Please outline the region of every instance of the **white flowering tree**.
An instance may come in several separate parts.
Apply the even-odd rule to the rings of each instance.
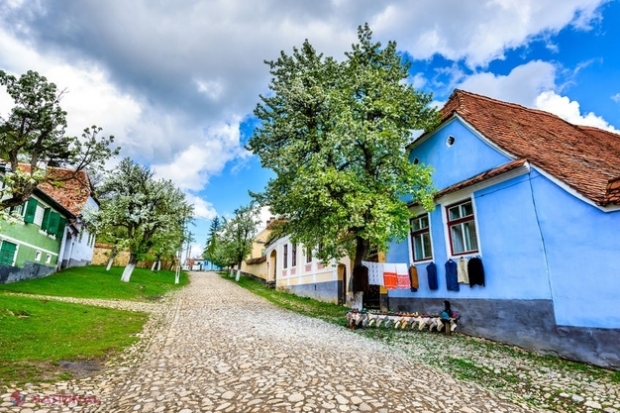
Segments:
[[[106,240],[118,246],[128,248],[130,252],[130,258],[120,280],[128,282],[138,261],[144,257],[165,238],[172,237],[181,245],[184,223],[193,219],[193,207],[186,202],[184,193],[177,188],[168,180],[155,180],[150,170],[135,163],[126,157],[105,179],[98,191],[101,207],[100,211],[90,211],[85,217],[86,221]]]

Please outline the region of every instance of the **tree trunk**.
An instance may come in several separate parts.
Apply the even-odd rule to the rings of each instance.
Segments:
[[[151,271],[155,271],[156,265],[157,265],[157,261],[154,261],[151,267]]]
[[[106,269],[106,271],[110,271],[111,267],[113,263],[114,259],[115,258],[111,257],[108,262]]]
[[[232,266],[230,267],[229,278],[231,278],[233,277],[233,268]]]
[[[175,284],[179,284],[180,277],[180,273],[181,271],[179,264],[176,268],[175,277]]]
[[[137,256],[134,254],[130,254],[130,258],[129,262],[125,268],[122,275],[121,281],[125,282],[129,282],[133,271],[137,263]]]
[[[157,265],[156,270],[159,271],[161,270],[161,259],[158,259],[157,261]]]
[[[240,266],[239,266],[236,273],[236,277],[235,281],[238,282],[239,282],[240,278],[241,271],[240,270]]]
[[[116,246],[113,246],[112,250],[111,251],[110,256],[106,270],[106,271],[110,271],[111,268],[114,260],[118,254],[118,250]]]
[[[356,236],[356,247],[355,256],[353,260],[353,271],[351,271],[351,278],[355,277],[355,268],[362,265],[362,262],[366,257],[370,248],[370,244],[369,241],[358,236]],[[354,295],[352,303],[352,307],[359,310],[363,310],[363,291],[356,291]],[[355,284],[355,280],[353,278],[353,284]]]

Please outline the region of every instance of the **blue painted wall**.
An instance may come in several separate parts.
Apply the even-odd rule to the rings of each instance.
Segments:
[[[442,171],[433,175],[434,184],[437,189],[442,189],[510,161],[511,160],[493,148],[489,146],[475,135],[459,121],[455,120],[449,123],[419,144],[415,148],[410,154],[410,161],[417,157],[421,163],[432,166],[437,171]],[[449,147],[446,142],[450,136],[455,138],[454,144]]]
[[[618,304],[620,296],[620,211],[612,212],[605,212],[570,194],[542,175],[533,173],[532,183],[541,225],[544,234],[550,273],[556,321],[558,325],[609,328],[620,328],[620,308]]]

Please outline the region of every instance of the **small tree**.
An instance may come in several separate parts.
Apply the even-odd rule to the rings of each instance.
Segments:
[[[228,264],[237,265],[236,281],[238,282],[240,278],[241,267],[244,259],[251,253],[253,240],[256,234],[259,221],[259,209],[252,202],[250,205],[241,207],[234,211],[234,216],[225,223],[221,240],[223,253],[224,257]]]
[[[391,239],[402,239],[408,234],[410,213],[405,199],[411,197],[428,209],[433,208],[433,192],[430,168],[410,163],[405,148],[413,131],[432,128],[438,120],[437,112],[428,106],[432,99],[431,95],[416,91],[408,81],[410,67],[397,52],[396,42],[389,42],[385,48],[372,41],[372,31],[366,25],[358,29],[358,40],[342,63],[318,53],[307,40],[300,49],[294,48],[291,56],[282,52],[277,60],[267,62],[273,77],[270,86],[273,93],[261,99],[254,112],[261,121],[249,142],[249,149],[259,156],[263,166],[274,170],[277,176],[269,181],[264,193],[252,195],[263,205],[269,205],[272,212],[283,218],[284,232],[289,233],[293,242],[311,246],[323,245],[317,256],[324,260],[350,254],[355,266],[360,265],[372,245],[385,250]]]
[[[23,204],[27,201],[38,184],[46,180],[53,181],[75,179],[78,172],[86,168],[101,169],[106,160],[119,153],[120,148],[110,149],[114,137],[99,137],[102,128],[95,126],[85,129],[81,138],[65,136],[66,114],[59,105],[64,92],[58,92],[56,85],[34,71],[29,71],[18,79],[0,69],[0,83],[14,102],[14,106],[6,118],[0,117],[0,161],[8,161],[9,168],[5,167],[5,188],[0,201],[0,211]],[[70,166],[76,173],[61,178],[48,173],[39,166],[43,164],[47,166]],[[20,161],[28,164],[28,168],[20,168]]]

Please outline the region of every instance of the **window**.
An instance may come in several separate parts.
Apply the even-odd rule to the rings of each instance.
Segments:
[[[13,266],[16,252],[17,248],[17,245],[6,241],[2,241],[0,247],[0,265]]]
[[[308,263],[312,262],[312,249],[310,248],[306,248],[305,255],[306,253],[306,263]]]
[[[296,244],[292,244],[291,249],[292,265],[290,266],[295,267],[297,263],[297,246]]]
[[[288,244],[285,244],[283,247],[283,268],[287,268],[288,264]]]
[[[46,264],[50,264],[51,262],[52,256],[49,254],[47,254],[46,257]]]
[[[411,234],[411,238],[414,260],[415,261],[420,261],[430,259],[432,259],[432,247],[430,235],[429,220],[428,214],[424,214],[410,220],[412,229]]]
[[[41,251],[37,251],[35,254],[35,261],[40,261],[41,259],[41,255],[42,255]]]
[[[478,244],[473,206],[471,199],[457,204],[446,207],[447,215],[448,229],[452,254],[455,255],[478,252]]]

